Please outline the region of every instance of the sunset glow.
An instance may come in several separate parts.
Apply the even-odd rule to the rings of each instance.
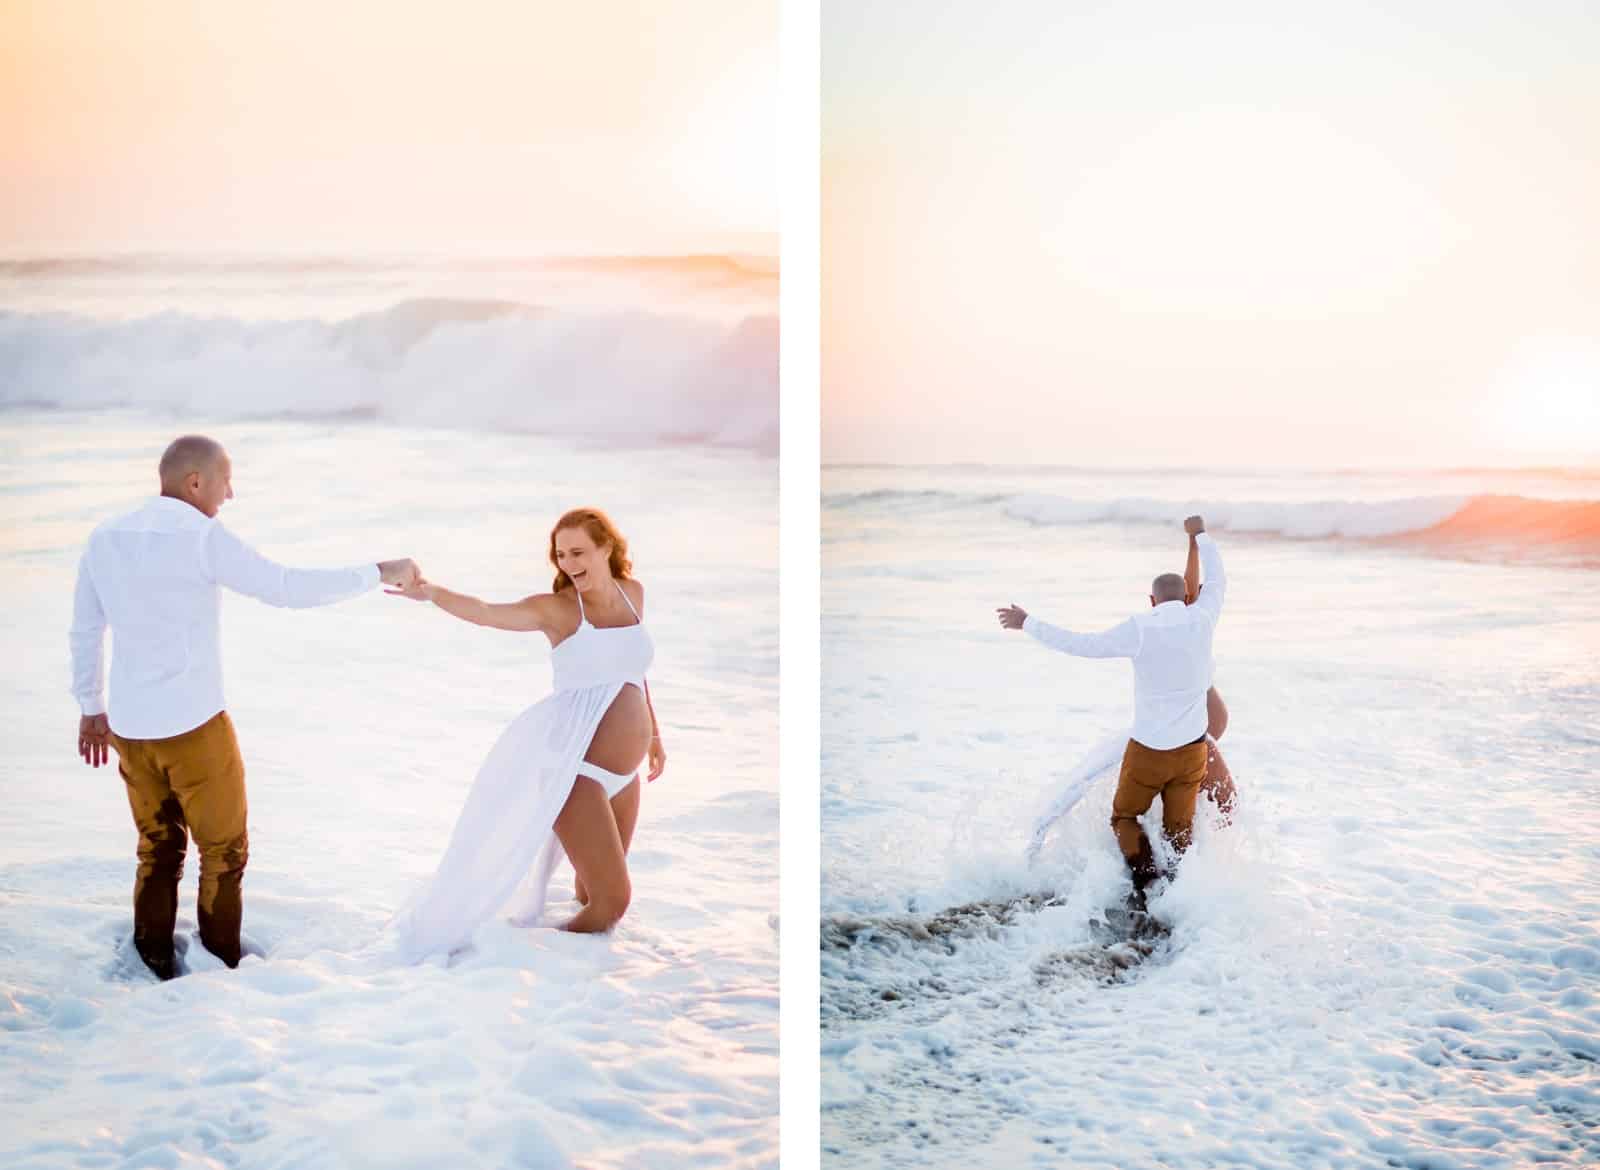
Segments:
[[[1600,340],[1545,339],[1525,345],[1501,377],[1499,393],[1483,413],[1483,430],[1487,436],[1494,436],[1510,450],[1525,452],[1531,457],[1560,458],[1600,450]]]
[[[6,254],[123,251],[683,251],[770,248],[776,228],[777,6],[728,0],[687,0],[668,9],[640,0],[581,5],[472,0],[446,5],[290,1],[266,6],[211,0],[169,0],[128,6],[69,0],[7,0],[0,8],[0,248]]]
[[[1549,356],[1550,338],[1596,338],[1600,248],[1600,148],[1592,131],[1600,112],[1600,14],[1577,5],[1549,5],[1532,21],[1506,10],[1424,3],[1397,10],[1234,3],[1222,11],[1164,4],[1153,11],[1030,3],[994,9],[966,0],[925,6],[824,5],[823,445],[826,459],[1100,464],[1447,465],[1550,459],[1600,460],[1600,364]]]

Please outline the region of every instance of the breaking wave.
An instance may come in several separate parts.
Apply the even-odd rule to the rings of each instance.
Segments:
[[[578,312],[497,300],[417,299],[342,320],[258,321],[170,312],[124,321],[57,313],[0,312],[0,406],[69,409],[135,408],[239,417],[358,416],[403,423],[590,437],[642,444],[699,443],[776,452],[778,440],[778,320],[773,314],[751,315],[733,323],[638,310]]]

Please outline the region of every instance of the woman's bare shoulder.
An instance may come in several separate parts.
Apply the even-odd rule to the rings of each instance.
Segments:
[[[621,580],[620,584],[625,593],[634,606],[642,612],[645,598],[645,592],[642,583],[635,578],[630,577]]]
[[[557,617],[577,608],[570,589],[558,593],[546,592],[529,595],[517,603],[521,607],[541,617]]]
[[[556,592],[548,592],[529,595],[517,604],[533,616],[538,628],[551,638],[553,643],[558,642],[571,634],[580,622],[580,612],[574,590],[569,587]]]

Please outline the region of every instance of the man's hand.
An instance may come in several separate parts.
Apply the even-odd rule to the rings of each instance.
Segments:
[[[97,768],[108,762],[111,749],[108,717],[104,714],[89,716],[81,716],[78,733],[78,751],[85,764]]]
[[[420,569],[413,560],[406,558],[378,563],[381,581],[384,585],[407,587],[421,581]]]
[[[1186,533],[1191,536],[1195,536],[1205,531],[1205,525],[1202,517],[1198,515],[1194,515],[1187,518],[1184,522],[1184,528]]]
[[[1005,629],[1014,630],[1022,629],[1027,618],[1027,612],[1013,604],[1009,607],[996,610],[1000,623]]]

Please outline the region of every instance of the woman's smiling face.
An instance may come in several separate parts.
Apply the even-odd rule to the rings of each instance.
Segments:
[[[565,573],[577,589],[586,592],[610,580],[609,547],[598,547],[583,527],[559,529],[555,538],[556,567]]]

